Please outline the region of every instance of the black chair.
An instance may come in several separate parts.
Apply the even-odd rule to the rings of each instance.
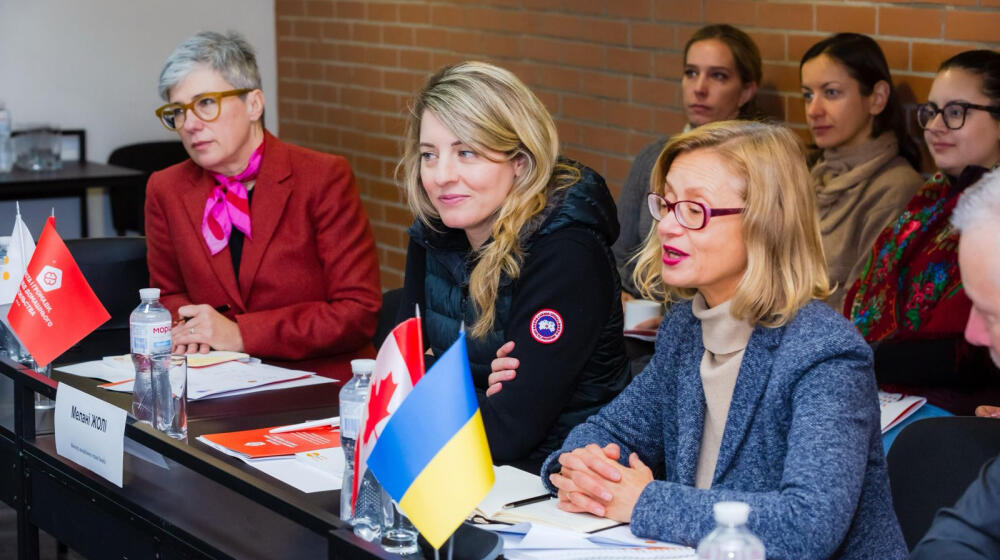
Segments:
[[[374,346],[377,351],[380,348],[381,344],[396,325],[396,320],[398,309],[401,304],[403,295],[403,288],[388,290],[382,294],[382,306],[379,312],[376,330],[372,340]]]
[[[125,187],[114,187],[110,189],[110,197],[113,225],[119,236],[124,236],[128,230],[132,230],[144,235],[144,215],[145,185],[151,173],[188,159],[188,155],[180,141],[164,141],[133,144],[120,147],[112,152],[108,160],[109,164],[147,172],[136,184]]]
[[[106,355],[123,354],[129,352],[129,316],[139,302],[138,289],[149,287],[149,276],[146,261],[146,241],[144,236],[68,239],[66,244],[87,281],[111,316],[109,320],[60,357],[58,363],[69,363],[97,359]]]
[[[978,474],[985,462],[1000,453],[1000,420],[989,418],[965,417],[935,417],[916,421],[903,429],[895,440],[887,456],[888,471],[894,507],[908,547],[912,549],[927,531],[937,510],[954,504]]]

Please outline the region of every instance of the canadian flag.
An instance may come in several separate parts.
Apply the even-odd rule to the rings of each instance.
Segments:
[[[367,406],[363,409],[355,451],[352,496],[352,512],[356,502],[359,484],[367,469],[367,460],[388,420],[424,374],[424,358],[420,317],[414,317],[396,326],[380,347],[372,375]]]
[[[109,314],[90,287],[68,249],[56,231],[54,218],[50,217],[43,230],[7,316],[11,329],[40,366],[47,365],[69,348],[110,318]]]

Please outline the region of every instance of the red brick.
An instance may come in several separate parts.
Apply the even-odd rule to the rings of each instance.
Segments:
[[[605,68],[607,57],[605,47],[599,44],[585,43],[573,43],[569,44],[562,44],[560,48],[560,57],[561,61],[569,65],[596,68]]]
[[[380,43],[382,38],[382,25],[363,23],[358,22],[351,25],[351,36],[354,41],[368,43]]]
[[[638,19],[647,18],[652,14],[652,5],[657,4],[662,2],[662,0],[615,0],[606,3],[605,10],[608,16]],[[669,0],[673,4],[676,0]]]
[[[507,34],[483,33],[481,36],[481,43],[482,51],[492,56],[516,58],[520,56],[521,50],[521,37]]]
[[[398,17],[400,22],[405,23],[412,23],[425,24],[430,22],[430,6],[422,4],[400,4]]]
[[[662,107],[665,106],[673,106],[677,105],[679,89],[677,83],[663,80],[652,80],[637,78],[632,78],[631,98],[632,102],[637,103]]]
[[[693,22],[702,22],[702,0],[675,0],[663,1],[654,1],[654,18],[658,20]]]
[[[967,45],[959,45],[932,43],[926,43],[914,41],[912,45],[911,66],[912,70],[918,72],[928,72],[935,73],[942,62],[948,58],[969,49]]]
[[[278,58],[286,57],[303,58],[308,57],[309,48],[307,42],[296,40],[277,40],[276,53]]]
[[[653,71],[652,54],[646,51],[641,51],[618,48],[607,48],[607,69],[618,72],[624,72],[646,76],[652,75]]]
[[[346,40],[350,38],[351,30],[351,24],[341,21],[323,22],[323,36],[330,39],[337,39]]]
[[[785,37],[785,33],[759,32],[747,32],[757,45],[760,50],[762,59],[767,60],[782,61],[786,60]]]
[[[656,110],[654,113],[654,126],[653,130],[658,131],[665,135],[675,134],[681,131],[687,123],[686,117],[682,111],[678,110]]]
[[[366,47],[364,60],[368,63],[383,66],[397,66],[398,62],[398,50],[392,48]]]
[[[829,34],[821,34],[809,35],[793,34],[789,33],[787,37],[788,55],[788,61],[798,63],[806,52],[815,44],[829,36]]]
[[[431,9],[431,23],[436,26],[453,27],[463,27],[465,24],[464,10],[458,6],[444,5],[434,5]]]
[[[437,28],[414,28],[415,38],[415,44],[426,49],[442,49],[447,48],[448,42],[447,33],[443,29]]]
[[[683,65],[683,54],[679,53],[675,54],[671,53],[657,53],[654,57],[654,76],[662,78],[673,79],[680,79],[682,75]]]
[[[390,25],[382,27],[382,43],[389,45],[415,45],[415,36],[414,29],[409,26]]]
[[[581,134],[582,126],[578,123],[561,119],[556,119],[555,122],[559,139],[561,143],[577,144],[581,141]]]
[[[630,46],[635,47],[662,49],[673,49],[676,45],[676,27],[668,24],[654,24],[642,22],[635,22],[630,24]]]
[[[398,7],[395,3],[383,2],[368,2],[368,19],[376,21],[393,22],[398,21]]]
[[[538,79],[530,82],[536,83],[544,87],[561,90],[573,93],[577,93],[581,87],[581,76],[583,73],[579,70],[556,65],[539,66]]]
[[[908,37],[938,38],[942,36],[943,28],[943,13],[941,9],[935,9],[881,6],[879,10],[878,21],[878,34],[883,35],[896,35]]]
[[[883,51],[891,71],[892,70],[909,70],[909,55],[910,47],[908,41],[898,41],[881,39],[877,41]]]
[[[817,5],[816,10],[816,29],[821,31],[838,32],[849,30],[854,32],[872,34],[875,30],[875,7],[855,6]]]
[[[805,30],[813,29],[813,4],[793,4],[769,2],[758,3],[757,25],[770,28]]]
[[[614,153],[621,154],[625,151],[628,141],[628,134],[622,131],[604,126],[585,126],[582,127],[582,142],[589,147],[607,153]]]
[[[629,79],[623,76],[613,74],[593,72],[584,72],[581,77],[580,84],[578,89],[580,93],[602,97],[616,99],[627,100],[629,93]]]
[[[585,121],[600,122],[605,118],[604,102],[600,100],[589,97],[566,94],[560,95],[560,114],[566,117]]]
[[[366,15],[366,2],[351,2],[341,1],[336,4],[336,17],[343,19],[365,19]]]
[[[309,17],[324,18],[334,17],[335,13],[334,4],[328,1],[308,1],[305,8],[306,13]]]
[[[795,92],[800,91],[801,84],[798,65],[782,65],[770,63],[764,63],[762,85],[766,89],[777,89],[778,91]]]
[[[399,53],[399,65],[402,68],[418,71],[428,71],[432,69],[431,62],[431,56],[428,52],[420,50],[402,49]]]
[[[927,101],[930,88],[933,81],[932,77],[909,75],[897,75],[893,77],[897,80],[897,91],[899,91],[901,99],[905,104],[920,103]]]
[[[548,39],[544,39],[531,36],[525,36],[521,42],[521,56],[525,58],[553,62],[561,62],[560,55],[561,43]]]
[[[446,33],[447,39],[447,46],[450,50],[458,52],[466,56],[480,52],[480,43],[481,33],[458,31],[450,31]]]
[[[275,0],[275,12],[278,17],[287,16],[300,16],[306,14],[306,8],[304,0]]]
[[[754,2],[743,0],[705,0],[704,7],[704,14],[705,21],[712,22],[724,22],[736,25],[741,25],[752,26],[757,24],[757,10]]]
[[[950,10],[945,13],[945,37],[949,39],[973,41],[996,42],[1000,39],[1000,12]]]

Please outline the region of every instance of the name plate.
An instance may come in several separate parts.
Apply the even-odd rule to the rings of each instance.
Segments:
[[[123,461],[124,431],[127,414],[124,410],[66,384],[60,383],[57,390],[54,424],[57,454],[90,470],[121,488],[123,484]]]

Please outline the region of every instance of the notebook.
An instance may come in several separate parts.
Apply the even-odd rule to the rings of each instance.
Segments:
[[[494,466],[495,482],[490,492],[472,513],[490,521],[513,524],[526,522],[535,523],[576,531],[589,533],[622,524],[617,521],[584,513],[572,513],[557,509],[558,499],[551,495],[542,483],[539,476],[510,466]],[[539,501],[515,507],[504,507],[514,502],[539,498]]]

